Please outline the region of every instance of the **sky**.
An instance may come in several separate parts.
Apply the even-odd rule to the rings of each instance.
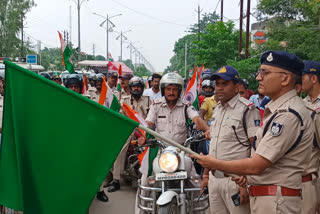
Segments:
[[[220,0],[111,0],[80,0],[82,3],[80,11],[81,50],[89,54],[93,54],[93,45],[95,55],[101,55],[106,56],[106,30],[99,26],[105,19],[92,13],[102,14],[101,16],[123,14],[110,19],[115,25],[114,32],[109,33],[109,51],[115,60],[117,61],[120,55],[120,40],[116,40],[119,34],[115,31],[121,32],[130,31],[124,34],[127,38],[123,44],[123,60],[130,59],[130,49],[127,48],[130,42],[135,46],[154,68],[156,72],[163,72],[166,67],[170,65],[169,59],[174,55],[173,50],[175,42],[180,38],[188,34],[186,31],[191,24],[197,23],[197,11],[198,5],[200,6],[201,14],[216,11],[220,14]],[[58,35],[57,31],[70,31],[70,5],[71,7],[71,41],[77,48],[78,44],[78,16],[76,2],[79,0],[34,0],[36,4],[27,15],[25,33],[35,45],[40,39],[42,48],[46,47],[51,48],[60,46]],[[229,19],[234,20],[237,28],[239,24],[239,0],[224,0],[224,21]],[[251,0],[251,10],[253,12],[257,4],[257,0]],[[251,23],[256,21],[251,15]],[[135,62],[134,53],[131,59]],[[245,4],[246,11],[246,0],[244,0]]]

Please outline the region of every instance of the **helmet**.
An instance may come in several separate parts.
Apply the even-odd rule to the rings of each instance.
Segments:
[[[202,75],[202,79],[205,80],[210,80],[212,75],[206,73]]]
[[[211,81],[207,79],[205,80],[203,80],[202,85],[202,91],[205,97],[210,97],[214,95],[214,81]],[[204,91],[205,86],[206,87],[211,87],[213,89],[212,92],[208,92]]]
[[[96,81],[101,82],[103,82],[103,77],[105,77],[105,75],[101,73],[98,73],[96,76]]]
[[[77,74],[71,74],[67,76],[66,85],[64,85],[68,88],[69,85],[72,84],[78,84],[80,88],[80,91],[82,91],[83,87],[83,80],[81,76]]]
[[[134,96],[141,97],[143,93],[143,90],[145,85],[143,79],[137,76],[132,77],[129,81],[129,87],[130,93]],[[134,91],[132,91],[132,86],[137,86],[141,88],[142,90],[138,92]]]
[[[91,73],[88,78],[90,80],[96,81],[97,78],[95,73]]]
[[[51,80],[51,78],[49,74],[45,72],[40,73],[41,76],[49,80]]]
[[[169,85],[177,85],[179,89],[179,96],[182,97],[183,90],[184,86],[184,82],[183,78],[177,73],[171,72],[166,74],[161,78],[160,83],[160,88],[162,96],[164,96],[164,89]]]

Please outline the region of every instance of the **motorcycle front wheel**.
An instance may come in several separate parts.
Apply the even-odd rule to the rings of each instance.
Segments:
[[[179,214],[179,207],[176,200],[174,200],[169,203],[165,205],[161,206],[159,206],[158,210],[158,214]]]

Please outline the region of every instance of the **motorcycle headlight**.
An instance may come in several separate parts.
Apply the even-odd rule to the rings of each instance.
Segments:
[[[175,153],[167,151],[168,152],[163,152],[160,156],[159,161],[159,165],[162,170],[166,172],[174,172],[178,169],[179,163],[179,159],[177,155]]]

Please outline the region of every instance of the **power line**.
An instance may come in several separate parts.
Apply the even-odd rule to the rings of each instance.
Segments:
[[[128,7],[125,5],[115,0],[111,0],[114,2],[129,10],[130,10],[140,15],[153,19],[159,21],[163,23],[171,24],[183,27],[187,27],[189,26],[185,25],[169,21],[161,19],[158,18],[147,14],[136,10]]]

